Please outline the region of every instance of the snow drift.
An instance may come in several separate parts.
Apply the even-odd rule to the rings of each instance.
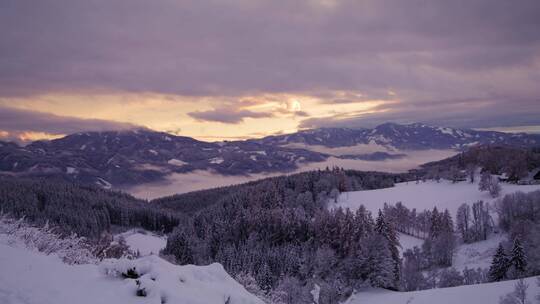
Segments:
[[[76,264],[70,265],[63,262],[67,256],[66,251],[71,254],[66,242],[77,244],[76,240],[50,242],[55,236],[39,228],[28,227],[21,223],[0,219],[0,303],[13,304],[91,304],[130,303],[159,304],[168,303],[197,304],[264,304],[261,300],[248,292],[226,272],[220,264],[213,264],[206,266],[196,266],[190,265],[180,266],[172,264],[155,255],[149,255],[135,260],[121,259],[110,259],[99,262],[90,259],[88,264]],[[39,236],[45,236],[53,246],[40,247]]]

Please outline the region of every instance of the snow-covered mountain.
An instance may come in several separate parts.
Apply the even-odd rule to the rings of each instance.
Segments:
[[[19,176],[52,177],[86,183],[96,183],[106,187],[113,185],[130,185],[159,180],[172,173],[185,173],[197,170],[209,170],[226,175],[238,175],[265,172],[284,172],[292,170],[300,163],[322,161],[327,157],[319,153],[301,149],[293,149],[245,141],[213,143],[200,141],[187,137],[176,136],[165,133],[146,130],[135,130],[118,132],[93,132],[72,134],[63,138],[49,141],[36,141],[24,147],[11,143],[0,143],[0,169],[1,173]]]
[[[48,141],[37,141],[23,147],[13,143],[0,142],[0,174],[15,176],[56,178],[84,183],[98,184],[104,187],[130,186],[162,180],[173,173],[182,174],[198,171],[217,173],[232,176],[291,172],[310,164],[323,162],[332,157],[346,161],[344,165],[337,161],[342,167],[351,162],[373,162],[389,160],[398,160],[416,151],[439,150],[462,150],[468,147],[481,144],[492,144],[528,147],[540,144],[540,135],[520,134],[455,129],[429,126],[422,124],[399,125],[387,122],[372,129],[349,129],[343,128],[306,130],[287,135],[282,135],[242,141],[208,142],[145,129],[126,131],[94,132],[72,134],[60,139]]]
[[[523,147],[527,147],[540,144],[540,135],[534,135],[522,133],[513,134],[491,131],[479,131],[467,129],[458,129],[443,127],[437,127],[419,123],[404,125],[392,123],[385,123],[371,129],[326,128],[302,131],[292,134],[267,137],[257,141],[264,144],[283,146],[289,144],[300,143],[308,145],[317,145],[332,148],[371,144],[401,150],[448,149],[461,149],[480,144],[486,144],[509,145]]]

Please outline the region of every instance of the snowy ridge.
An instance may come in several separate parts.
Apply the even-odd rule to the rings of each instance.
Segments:
[[[248,292],[227,273],[219,263],[206,266],[198,266],[190,265],[180,266],[172,264],[155,255],[149,255],[135,260],[121,259],[110,259],[100,262],[90,259],[84,264],[69,265],[63,262],[64,252],[71,248],[53,234],[44,234],[43,229],[28,227],[17,222],[0,219],[0,303],[13,304],[100,304],[121,303],[162,304],[166,303],[199,304],[264,304],[261,300]],[[45,248],[37,235],[46,238]],[[60,249],[41,252],[45,249]]]

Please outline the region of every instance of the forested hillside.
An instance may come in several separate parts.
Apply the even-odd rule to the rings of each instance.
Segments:
[[[352,170],[343,170],[336,168],[330,170],[329,168],[322,170],[299,173],[287,176],[281,176],[268,178],[242,184],[175,195],[156,199],[150,202],[166,209],[192,214],[207,207],[225,200],[239,193],[243,193],[247,189],[251,189],[246,192],[255,192],[257,188],[272,183],[277,185],[276,191],[279,193],[279,201],[285,201],[284,206],[292,206],[292,201],[296,199],[298,194],[302,193],[309,192],[313,201],[323,201],[329,197],[334,197],[341,192],[347,191],[366,190],[383,188],[392,186],[396,183],[413,179],[414,175],[406,173],[404,174],[398,174],[375,172],[367,172]],[[291,191],[297,195],[291,195]]]
[[[409,175],[348,171],[335,168],[331,170],[316,171],[267,179],[237,186],[176,196],[154,201],[161,206],[181,210],[195,210],[199,206],[204,208],[194,213],[190,220],[180,225],[169,237],[164,253],[173,256],[179,264],[193,263],[202,265],[217,261],[241,282],[254,288],[253,292],[267,296],[281,292],[286,289],[295,290],[295,303],[308,303],[311,298],[309,292],[315,283],[321,285],[321,303],[334,303],[350,294],[353,288],[366,282],[375,286],[398,290],[400,260],[397,248],[399,244],[393,229],[381,213],[375,220],[366,210],[360,210],[354,214],[348,211],[339,210],[329,211],[326,207],[327,201],[336,199],[340,192],[364,189],[374,189],[393,186],[395,182],[403,181]],[[210,198],[219,196],[219,200],[212,204]]]
[[[80,235],[95,239],[99,238],[102,233],[110,230],[112,224],[127,227],[134,226],[142,227],[149,230],[170,231],[178,224],[180,215],[162,211],[154,206],[150,206],[147,202],[136,199],[129,195],[118,192],[106,190],[96,187],[63,182],[40,180],[10,179],[4,178],[0,180],[0,211],[15,217],[24,217],[29,221],[38,225],[42,225],[47,222],[68,233],[76,233]]]
[[[466,171],[467,178],[473,174],[476,168],[481,168],[490,173],[499,175],[504,174],[507,176],[509,181],[516,182],[526,177],[530,171],[540,168],[540,147],[532,148],[523,148],[512,146],[488,145],[473,147],[453,157],[423,165],[421,169],[417,172],[419,176],[425,176],[429,178],[444,177],[451,179],[460,178],[460,171]]]

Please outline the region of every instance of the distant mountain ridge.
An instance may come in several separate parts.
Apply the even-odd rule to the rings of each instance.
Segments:
[[[475,145],[489,144],[528,147],[540,144],[540,134],[513,133],[507,133],[492,131],[479,131],[468,129],[459,129],[443,127],[437,127],[419,123],[404,125],[393,123],[385,123],[371,129],[325,128],[302,131],[293,134],[270,136],[256,141],[269,145],[284,145],[292,143],[301,143],[309,145],[319,145],[331,148],[350,146],[361,144],[374,144],[401,150],[448,149],[463,149]]]
[[[332,155],[309,147],[320,146],[328,148],[353,147],[357,145],[371,145],[383,148],[377,151],[348,153],[335,157],[354,160],[377,161],[402,158],[407,150],[443,149],[463,150],[471,146],[487,144],[523,147],[540,145],[540,135],[524,134],[511,134],[498,132],[466,130],[428,126],[424,124],[401,125],[387,122],[372,129],[327,128],[301,131],[295,133],[242,141],[206,142],[191,138],[143,129],[138,130],[78,133],[50,141],[37,141],[23,147],[13,143],[0,142],[0,174],[18,177],[45,177],[99,185],[106,188],[113,186],[132,185],[162,180],[169,174],[192,172],[196,170],[208,170],[225,175],[243,175],[259,173],[291,172],[303,164],[324,161]]]

